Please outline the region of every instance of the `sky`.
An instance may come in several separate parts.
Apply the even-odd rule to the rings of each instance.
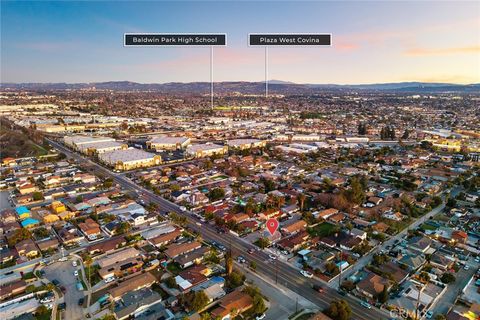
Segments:
[[[190,33],[227,33],[228,47],[214,47],[214,81],[263,81],[265,77],[265,52],[263,48],[248,47],[248,33],[332,33],[332,47],[270,47],[268,57],[268,78],[299,83],[314,83],[357,84],[411,81],[462,83],[480,83],[480,2],[410,1],[313,1],[307,2],[291,1],[175,1],[55,1],[7,1],[1,0],[1,82],[69,82],[133,81],[147,83],[210,81],[210,49],[206,47],[174,48],[164,47],[133,48],[123,46],[123,34],[127,32]]]

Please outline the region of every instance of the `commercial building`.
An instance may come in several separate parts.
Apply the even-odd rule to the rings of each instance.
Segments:
[[[227,143],[228,147],[236,149],[244,150],[252,148],[256,148],[265,147],[266,145],[266,141],[262,140],[254,139],[235,139],[233,140],[229,140]]]
[[[148,141],[146,143],[148,149],[153,149],[157,151],[166,150],[172,150],[185,149],[191,142],[190,138],[182,137],[156,136],[158,137],[154,137]]]
[[[202,144],[192,145],[187,148],[187,153],[191,156],[195,158],[207,157],[209,156],[226,154],[228,152],[228,148],[229,147],[211,143],[205,143],[207,144]]]
[[[114,142],[115,140],[114,138],[97,136],[98,137],[91,136],[77,135],[74,135],[70,136],[65,136],[64,139],[64,144],[76,150],[80,150],[80,146],[83,146],[83,148],[87,145],[95,143],[104,142]]]
[[[100,161],[118,170],[129,170],[137,168],[148,167],[158,165],[161,163],[161,157],[152,153],[147,152],[142,150],[133,148],[122,150],[117,150],[109,152],[105,152],[98,155]]]

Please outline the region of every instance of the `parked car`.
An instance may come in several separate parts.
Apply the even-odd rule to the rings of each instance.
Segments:
[[[65,310],[66,308],[66,304],[64,301],[62,304],[61,302],[58,306],[58,310]]]
[[[255,320],[256,319],[257,320],[261,320],[265,319],[266,316],[263,312],[263,314],[256,316]]]
[[[75,260],[72,261],[72,266],[75,267],[77,267],[77,261]]]
[[[61,290],[63,294],[64,292],[65,294],[66,290],[65,286],[60,286],[60,290]]]
[[[52,297],[46,297],[42,299],[41,298],[40,303],[44,304],[47,304],[53,302],[54,298]]]
[[[362,304],[360,305],[368,309],[371,309],[372,307],[370,304],[364,301],[363,301],[359,304]]]
[[[116,278],[113,276],[111,277],[109,277],[105,279],[105,283],[109,283],[115,281]]]
[[[76,270],[74,271],[74,275],[76,278],[79,274],[78,275],[78,270]]]
[[[84,302],[84,298],[80,298],[78,301],[78,305],[81,306],[82,306]]]
[[[61,283],[56,279],[54,279],[51,281],[53,285],[57,286]]]
[[[300,272],[304,277],[308,278],[312,278],[313,276],[313,274],[305,270],[301,270]]]
[[[433,316],[433,311],[429,310],[431,311],[427,311],[425,315],[425,316],[427,319],[431,319]]]
[[[273,260],[276,260],[277,258],[277,256],[273,254],[269,254],[269,258]]]

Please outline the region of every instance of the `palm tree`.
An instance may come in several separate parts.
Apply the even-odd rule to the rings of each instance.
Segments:
[[[298,195],[298,199],[300,206],[300,211],[303,211],[304,207],[304,205],[306,198],[305,194],[301,193]]]
[[[83,260],[85,265],[88,267],[88,282],[91,287],[91,266],[93,262],[93,261],[90,255],[87,254]]]

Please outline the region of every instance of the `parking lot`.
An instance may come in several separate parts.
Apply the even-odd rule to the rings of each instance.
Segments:
[[[66,304],[66,309],[62,318],[75,320],[84,318],[82,307],[78,306],[79,299],[84,297],[84,291],[79,291],[76,286],[78,280],[76,276],[74,276],[74,272],[79,267],[73,267],[71,259],[63,262],[56,262],[44,268],[46,278],[51,281],[56,280],[59,282],[59,286],[65,287],[66,291],[64,294],[64,301]]]

